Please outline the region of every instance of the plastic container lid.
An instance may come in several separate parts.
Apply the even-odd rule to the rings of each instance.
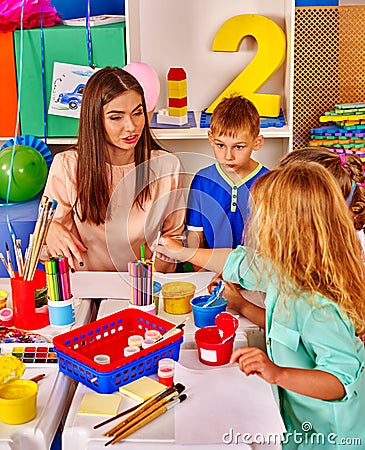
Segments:
[[[195,293],[196,287],[193,283],[187,282],[171,282],[164,284],[162,287],[162,293],[163,297],[175,298],[193,294]]]
[[[99,354],[94,357],[94,361],[99,364],[110,364],[110,359],[109,355],[101,354]]]
[[[145,334],[144,336],[146,340],[150,340],[154,341],[158,339],[162,336],[160,332],[157,330],[146,330]]]
[[[19,379],[23,374],[25,370],[25,364],[19,359],[12,355],[0,355],[0,386],[5,384]]]
[[[160,283],[156,281],[154,281],[153,284],[153,294],[157,294],[161,291],[161,287],[162,287],[161,283]]]
[[[133,335],[128,337],[128,346],[134,346],[141,347],[144,339],[144,337],[140,335]]]
[[[134,354],[139,352],[140,350],[141,349],[137,346],[133,345],[134,346],[128,346],[124,348],[124,352],[123,353],[125,357],[127,357]]]

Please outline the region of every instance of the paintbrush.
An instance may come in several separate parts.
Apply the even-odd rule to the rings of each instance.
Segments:
[[[43,379],[46,375],[47,374],[41,374],[37,375],[31,378],[30,381],[33,381],[37,383],[39,381]]]
[[[163,392],[157,394],[151,398],[146,400],[146,401],[118,414],[113,417],[106,420],[94,426],[94,429],[98,428],[129,413],[135,411],[135,414],[137,414],[148,408],[150,406],[166,396],[173,394],[180,394],[185,388],[185,386],[178,382],[175,386],[166,388]],[[115,427],[109,431],[107,432],[111,432]]]
[[[161,406],[148,416],[121,434],[115,437],[111,440],[106,443],[105,442],[105,446],[116,443],[133,433],[158,417],[163,414],[176,405],[182,402],[187,398],[186,394],[182,394],[182,395],[166,404]]]
[[[165,333],[158,339],[151,345],[153,345],[162,341],[163,340],[168,338],[176,334],[185,327],[186,323],[189,319],[189,317],[186,317],[182,322],[176,325]]]
[[[159,243],[161,236],[161,230],[159,230],[156,238],[156,245],[159,245]],[[156,256],[156,252],[157,254],[156,249],[153,253],[151,260],[153,262],[155,262]]]
[[[14,278],[15,276],[13,267],[12,263],[11,258],[9,247],[7,241],[5,244],[6,249],[7,261],[8,270],[11,278]]]
[[[11,273],[10,273],[8,265],[4,256],[1,252],[0,255],[0,259],[2,262],[9,275],[9,277],[11,277]]]
[[[108,436],[113,436],[115,438],[126,432],[126,431],[134,426],[145,418],[149,416],[162,406],[168,403],[180,394],[176,393],[171,395],[170,395],[163,398],[159,401],[155,403],[145,410],[132,419],[133,420],[125,421],[115,427],[113,433],[108,433]]]

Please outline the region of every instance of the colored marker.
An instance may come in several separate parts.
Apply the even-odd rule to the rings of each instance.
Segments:
[[[65,257],[60,257],[58,261],[59,270],[61,281],[62,299],[65,300],[69,300],[71,297],[71,290],[70,281],[69,268],[68,259]]]

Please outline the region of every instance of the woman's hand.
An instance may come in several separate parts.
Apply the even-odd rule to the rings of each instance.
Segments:
[[[255,374],[266,381],[271,384],[277,384],[282,368],[274,364],[263,351],[255,347],[241,347],[234,351],[231,356],[230,363],[238,363],[240,370],[247,375],[251,375]]]
[[[82,242],[63,225],[57,221],[53,221],[50,225],[46,238],[46,242],[49,254],[52,256],[62,255],[68,258],[69,264],[72,269],[75,270],[74,257],[81,267],[84,264],[82,255],[87,249]]]

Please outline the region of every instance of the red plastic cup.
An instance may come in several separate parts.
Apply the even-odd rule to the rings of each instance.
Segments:
[[[197,330],[195,334],[195,339],[198,349],[199,360],[206,365],[217,366],[226,364],[229,362],[233,349],[233,345],[235,337],[235,333],[230,339],[223,343],[217,326],[208,326]]]
[[[158,381],[162,384],[166,385],[167,386],[173,386],[174,374],[174,368],[175,364],[174,360],[173,360],[169,358],[164,358],[158,361]]]
[[[15,327],[27,330],[34,330],[42,328],[50,324],[47,306],[42,307],[37,310],[35,296],[37,291],[46,287],[46,274],[41,270],[36,270],[33,280],[29,281],[26,281],[16,273],[14,278],[10,278],[12,294],[12,299],[14,318],[13,317]]]

